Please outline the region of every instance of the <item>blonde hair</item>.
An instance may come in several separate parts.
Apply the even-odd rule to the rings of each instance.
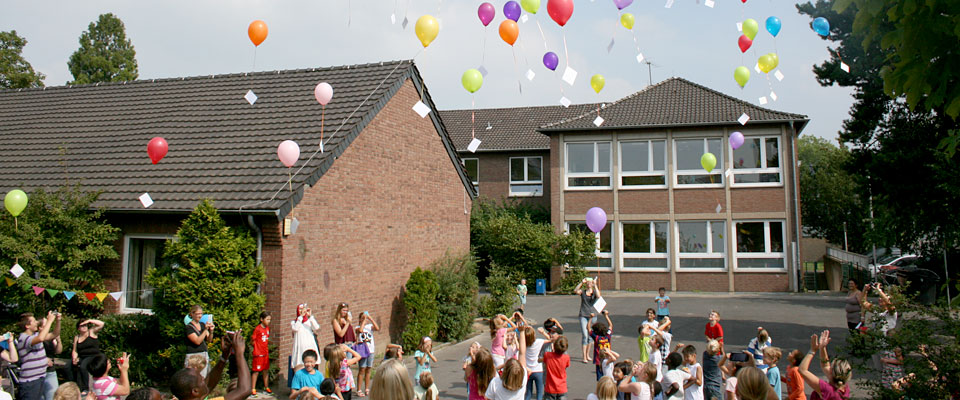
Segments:
[[[852,369],[848,361],[843,359],[833,359],[830,363],[832,374],[830,381],[830,384],[835,388],[839,389],[847,384],[852,377]]]
[[[77,384],[73,382],[67,382],[59,386],[54,395],[54,400],[78,400],[81,396],[81,392]]]
[[[604,376],[598,381],[596,385],[595,394],[599,400],[615,400],[617,396],[618,389],[616,384],[612,377]]]
[[[510,391],[515,391],[521,389],[523,386],[523,381],[526,373],[523,367],[518,360],[510,358],[505,364],[502,373],[502,383],[504,388]]]
[[[342,310],[345,308],[349,308],[348,304],[343,302],[342,302],[340,303],[339,303],[334,312],[331,318],[332,323],[333,322],[339,322],[339,319],[341,315]]]
[[[426,395],[423,399],[431,400],[435,398],[437,394],[433,393],[433,389],[430,387],[434,384],[434,380],[431,371],[423,371],[419,377],[419,383],[422,388],[427,390]]]
[[[769,334],[767,330],[765,329],[760,328],[759,330],[758,328],[757,338],[760,343],[757,345],[761,345],[765,343],[769,338]]]
[[[716,339],[712,339],[707,342],[707,352],[712,355],[714,355],[718,354],[720,350],[720,346],[719,341],[715,340]]]
[[[380,364],[376,370],[372,379],[369,398],[371,400],[410,400],[415,396],[412,384],[409,378],[409,373],[406,367],[401,362],[396,359],[391,359]]]
[[[195,369],[199,371],[204,370],[207,366],[208,362],[206,358],[201,355],[197,354],[193,354],[187,358],[186,367]]]
[[[658,367],[654,363],[650,362],[646,362],[644,365],[644,377],[643,382],[647,383],[650,387],[652,393],[656,380],[658,371]]]
[[[736,375],[737,379],[736,386],[736,394],[739,399],[744,400],[763,400],[767,398],[767,394],[771,387],[769,381],[761,370],[753,366],[742,367]]]
[[[781,359],[782,355],[782,350],[777,347],[770,346],[763,349],[762,353],[764,358],[764,363],[768,365],[774,364]],[[772,362],[770,360],[776,360]]]

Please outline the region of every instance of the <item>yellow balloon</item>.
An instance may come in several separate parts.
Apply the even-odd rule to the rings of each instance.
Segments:
[[[415,28],[415,33],[423,45],[424,48],[428,47],[431,42],[438,36],[439,30],[439,23],[432,15],[422,15],[417,21]]]
[[[602,90],[605,85],[605,79],[601,74],[597,74],[591,77],[590,84],[591,86],[596,93],[598,93]]]
[[[624,13],[620,18],[620,22],[622,26],[631,31],[633,27],[635,22],[635,18],[633,14],[629,13]]]
[[[758,60],[758,65],[761,71],[765,73],[769,73],[775,66],[775,59],[769,54],[761,56]]]
[[[773,64],[771,70],[776,68],[777,67],[779,63],[779,59],[777,54],[775,53],[768,53],[768,54],[771,58],[773,62]]]

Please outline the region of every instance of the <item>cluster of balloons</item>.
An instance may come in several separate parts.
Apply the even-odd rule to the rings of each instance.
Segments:
[[[15,218],[19,216],[25,208],[27,206],[28,200],[26,193],[19,189],[15,189],[6,194],[4,200],[4,204],[7,211]]]
[[[759,23],[755,20],[751,18],[743,21],[741,24],[743,34],[738,39],[738,46],[743,54],[751,47],[756,36],[759,31]],[[779,62],[778,56],[774,53],[769,53],[758,58],[758,66],[762,72],[767,73],[775,69]],[[749,80],[751,75],[750,70],[744,66],[740,66],[735,69],[734,74],[734,79],[742,89]],[[769,16],[765,22],[765,29],[775,38],[781,30],[782,26],[780,19],[774,16]]]

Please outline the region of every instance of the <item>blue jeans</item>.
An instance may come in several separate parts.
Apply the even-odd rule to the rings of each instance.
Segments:
[[[587,345],[590,343],[590,339],[588,329],[588,324],[596,322],[596,315],[592,318],[581,317],[579,318],[582,337],[582,345]]]
[[[17,400],[42,400],[43,398],[44,383],[45,379],[41,378],[26,382],[21,382],[17,390]]]
[[[57,375],[55,371],[47,371],[44,381],[44,398],[47,400],[53,400],[55,392],[59,386]]]
[[[533,372],[528,378],[526,389],[525,400],[529,400],[533,397],[534,385],[536,388],[537,393],[536,398],[538,400],[543,400],[544,396],[544,377],[543,372]]]

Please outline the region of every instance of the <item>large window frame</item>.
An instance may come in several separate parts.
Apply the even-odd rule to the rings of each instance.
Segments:
[[[608,190],[613,188],[613,175],[612,171],[613,163],[613,148],[612,141],[607,140],[601,141],[573,141],[564,143],[564,186],[566,190]],[[592,172],[570,172],[570,156],[569,149],[570,145],[581,145],[584,144],[593,144],[593,167]],[[587,178],[606,179],[608,184],[604,185],[575,185],[571,184],[571,180],[582,179],[589,179]],[[604,167],[599,161],[600,149],[602,144],[606,144],[610,153],[607,160],[606,171],[602,171]]]
[[[787,270],[786,257],[786,222],[783,220],[737,220],[733,222],[735,235],[734,240],[735,245],[734,254],[735,270],[743,271],[764,272],[782,272]],[[743,246],[741,243],[741,224],[759,224],[762,223],[764,235],[763,252],[745,251],[740,250]],[[779,266],[773,267],[740,267],[741,260],[769,260],[780,259]],[[778,244],[774,241],[775,228],[771,227],[778,224],[780,228],[779,251],[774,251]]]
[[[723,169],[726,167],[724,161],[727,153],[723,151],[724,141],[722,137],[697,137],[685,138],[681,137],[673,139],[672,147],[673,155],[673,165],[674,171],[672,179],[675,188],[711,188],[724,187],[725,183]],[[678,142],[698,140],[702,142],[702,148],[700,151],[700,157],[707,152],[712,152],[717,159],[717,164],[711,172],[707,173],[700,165],[700,158],[697,158],[696,163],[697,167],[693,169],[681,169],[678,148]],[[681,182],[682,177],[707,177],[711,181],[702,183],[687,183]],[[718,141],[719,146],[715,148],[713,152],[710,151],[711,141]]]
[[[583,266],[586,271],[613,271],[613,254],[614,244],[613,242],[614,236],[612,231],[614,227],[611,221],[609,221],[601,232],[594,234],[595,238],[596,248],[601,248],[602,236],[609,236],[609,250],[605,251],[595,250],[596,258],[591,259]],[[582,230],[589,231],[586,227],[586,221],[566,221],[564,225],[564,233],[569,234],[571,230],[571,225],[583,225]],[[596,257],[600,259],[601,266],[597,268],[597,261]],[[609,266],[603,265],[609,263]]]
[[[739,149],[735,150],[729,146],[729,155],[732,161],[732,172],[733,174],[731,183],[733,187],[776,187],[783,186],[783,152],[781,146],[782,141],[779,136],[771,135],[764,136],[746,136],[744,143],[740,149],[750,145],[753,140],[760,140],[759,151],[759,159],[761,166],[757,167],[750,166],[748,167],[740,166],[736,154]],[[738,182],[737,178],[750,175],[753,176],[771,175],[777,173],[777,182]],[[768,167],[769,160],[768,156],[767,141],[775,141],[777,150],[777,167]]]
[[[671,263],[670,260],[670,225],[668,221],[622,221],[618,230],[619,240],[619,247],[621,258],[621,271],[669,271]],[[627,252],[625,248],[626,246],[625,232],[627,231],[626,225],[636,225],[641,226],[646,225],[649,231],[648,242],[649,247],[648,252]],[[658,251],[657,247],[657,229],[658,225],[666,230],[663,244],[662,251]],[[627,260],[639,260],[635,262],[642,263],[646,260],[652,264],[662,262],[664,266],[628,266]]]
[[[509,197],[542,197],[544,193],[543,176],[543,156],[520,156],[518,157],[509,157],[508,163],[509,181]],[[530,160],[538,160],[540,167],[540,179],[530,179]],[[514,180],[514,160],[523,160],[523,180]],[[539,185],[539,189],[527,190],[514,190],[524,187],[535,187]]]
[[[124,243],[122,260],[121,289],[124,297],[120,303],[120,313],[139,313],[152,314],[152,310],[148,308],[127,307],[127,303],[129,296],[139,296],[143,294],[142,292],[130,292],[128,289],[128,283],[130,279],[130,268],[132,244],[133,240],[175,240],[175,236],[171,234],[128,234],[124,236]],[[145,270],[143,276],[147,275]],[[147,286],[144,281],[143,286]],[[150,290],[151,289],[140,289],[142,290]]]
[[[480,194],[479,185],[479,170],[480,172],[479,163],[479,158],[462,158],[462,163],[464,167],[465,172],[467,172],[468,177],[470,177],[474,188],[478,196]],[[476,176],[470,176],[469,172],[469,167],[467,167],[468,160],[476,163]]]
[[[729,231],[725,220],[677,220],[674,226],[674,237],[678,245],[677,252],[678,258],[677,271],[704,272],[717,272],[726,271],[728,267],[727,262],[727,235]],[[705,252],[684,252],[684,247],[681,241],[681,230],[680,225],[686,223],[705,223],[705,230],[702,232],[707,236]],[[722,260],[722,267],[683,267],[684,261],[691,259],[717,259]],[[719,236],[720,242],[722,247],[721,251],[717,252],[714,243],[714,235]]]
[[[667,150],[666,139],[649,139],[647,140],[626,140],[618,141],[618,164],[619,178],[617,183],[619,189],[662,189],[667,187]],[[646,143],[647,149],[647,166],[646,170],[641,171],[625,170],[623,160],[625,155],[630,156],[623,148],[625,144],[634,144],[636,143]],[[656,180],[657,177],[661,178],[662,183],[650,183],[626,184],[626,180],[641,181],[646,180],[651,181]],[[662,145],[661,165],[657,165],[656,147],[655,143]]]

